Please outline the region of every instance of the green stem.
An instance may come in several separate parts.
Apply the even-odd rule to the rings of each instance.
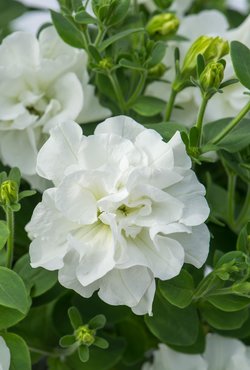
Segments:
[[[100,28],[99,28],[97,36],[94,43],[94,46],[98,47],[99,44],[103,39],[105,35],[106,31],[107,30],[103,29],[100,25]]]
[[[14,251],[14,212],[8,207],[6,207],[6,220],[9,231],[10,232],[9,235],[7,242],[7,258],[6,265],[9,269],[10,268],[12,267]]]
[[[201,105],[199,109],[197,120],[195,127],[197,127],[198,131],[198,137],[197,144],[199,148],[200,146],[202,141],[203,123],[204,116],[205,112],[208,102],[209,99],[205,96],[203,96]]]
[[[110,72],[109,71],[108,76],[112,85],[118,101],[120,109],[123,114],[127,112],[126,102],[125,102],[122,91],[121,90],[119,83],[115,74],[115,73]]]
[[[234,119],[229,123],[227,127],[220,132],[212,141],[212,144],[216,144],[219,142],[239,123],[250,110],[250,102],[248,102]]]
[[[248,185],[247,191],[246,198],[240,213],[235,223],[236,230],[237,229],[241,229],[244,225],[244,223],[248,221],[250,210],[250,185]]]
[[[165,119],[167,121],[169,121],[171,117],[172,112],[174,105],[175,100],[177,95],[177,91],[173,89],[171,91],[170,97],[168,101],[166,106]]]
[[[228,214],[229,224],[230,224],[232,228],[234,228],[235,222],[235,193],[236,181],[237,177],[234,173],[230,172],[228,174]]]
[[[139,83],[138,83],[136,88],[134,92],[130,98],[127,103],[127,107],[128,106],[134,105],[133,104],[141,93],[144,87],[146,79],[147,74],[144,72],[143,72],[140,77]]]

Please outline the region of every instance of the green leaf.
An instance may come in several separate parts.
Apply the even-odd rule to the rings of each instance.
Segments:
[[[167,46],[165,42],[159,41],[155,43],[153,48],[151,52],[151,57],[148,66],[148,68],[150,68],[156,65],[162,61],[162,60],[165,55]]]
[[[16,18],[21,16],[26,10],[26,9],[24,5],[16,1],[5,0],[1,0],[0,3],[0,20],[1,28],[4,26],[8,25],[9,22]]]
[[[32,268],[30,265],[30,258],[28,254],[25,254],[17,261],[14,267],[14,271],[22,278],[32,297],[37,297],[43,294],[50,289],[56,284],[57,280],[57,271],[49,271],[42,268]]]
[[[103,338],[99,337],[95,337],[95,341],[93,345],[94,345],[99,348],[103,349],[107,349],[109,346],[109,345],[108,341]]]
[[[218,143],[215,145],[212,144],[216,150],[222,149],[228,152],[232,153],[236,153],[241,150],[250,145],[250,119],[243,119],[229,134]],[[208,147],[215,136],[222,131],[223,128],[227,127],[231,120],[230,118],[227,118],[209,123],[204,126],[204,134]]]
[[[76,339],[74,335],[66,335],[61,338],[60,339],[59,343],[61,347],[66,348],[72,345],[76,342]]]
[[[159,288],[163,297],[167,299],[171,304],[180,308],[185,308],[191,304],[194,291],[194,284],[193,279],[191,274],[186,271],[187,270],[182,269],[179,275],[176,277],[166,281],[159,281]]]
[[[237,247],[236,245],[237,250],[247,254],[248,256],[250,253],[250,221],[240,232],[237,241]]]
[[[68,365],[63,362],[61,362],[60,358],[49,358],[48,361],[48,370],[72,370],[72,368],[68,367]]]
[[[239,41],[232,41],[230,51],[233,65],[236,75],[240,81],[242,85],[249,89],[250,89],[250,49]]]
[[[7,345],[10,350],[11,358],[10,370],[31,370],[31,361],[29,351],[27,346],[25,342],[22,338],[15,334],[9,333],[4,333],[0,335],[2,335]]]
[[[119,335],[125,339],[127,343],[126,350],[123,357],[123,362],[128,365],[134,364],[143,359],[145,353],[148,348],[147,345],[148,337],[147,328],[144,323],[144,322],[140,320],[141,318],[134,316],[132,316],[121,322],[117,326]]]
[[[4,247],[8,239],[10,233],[7,225],[5,221],[0,221],[0,250]]]
[[[108,351],[98,348],[93,346],[89,347],[90,355],[89,360],[82,365],[82,364],[77,353],[67,358],[66,363],[75,370],[84,368],[84,370],[109,370],[113,368],[121,359],[125,348],[125,344],[124,340],[119,338],[115,339],[110,337],[106,337],[110,345]]]
[[[25,316],[26,315],[17,310],[6,307],[0,305],[0,330],[9,328],[10,327],[14,325],[20,321],[24,319]]]
[[[110,37],[101,43],[98,49],[99,49],[100,52],[104,51],[105,49],[117,41],[121,39],[131,35],[138,32],[143,32],[145,31],[144,28],[131,28],[133,29],[128,29],[124,31],[117,33],[114,35]]]
[[[158,98],[153,97],[149,96],[140,96],[131,108],[137,113],[143,116],[151,117],[160,113],[163,111],[166,105],[166,102]]]
[[[13,181],[17,183],[19,187],[20,183],[21,175],[19,168],[15,167],[14,167],[12,168],[11,169],[9,173],[8,178],[8,179]]]
[[[82,49],[85,45],[84,44],[82,35],[80,30],[67,18],[61,14],[51,10],[51,15],[53,23],[59,35],[63,40],[63,41],[72,46],[78,48]]]
[[[82,345],[78,347],[78,353],[79,357],[82,362],[87,362],[89,359],[89,348],[87,346],[83,345]]]
[[[243,323],[247,320],[248,316],[248,309],[244,309],[236,312],[226,312],[219,309],[213,306],[212,304],[207,303],[202,306],[201,311],[203,316],[208,323],[208,324],[217,329],[224,330],[228,330],[237,329],[241,327]]]
[[[100,329],[104,327],[106,323],[106,317],[104,315],[100,314],[101,315],[97,315],[90,320],[88,324],[91,329]]]
[[[19,201],[24,198],[32,196],[36,194],[36,191],[34,190],[27,190],[20,192],[18,196],[18,199]]]
[[[195,342],[198,335],[199,329],[199,322],[197,312],[194,306],[191,305],[183,309],[177,307],[170,304],[162,295],[159,290],[158,290],[155,296],[153,307],[153,316],[146,316],[145,321],[150,331],[161,341],[167,344],[171,344],[181,346],[187,346],[191,345]]]
[[[206,300],[209,302],[219,309],[220,309],[226,312],[232,312],[239,311],[249,306],[250,302],[249,298],[230,294],[227,295],[219,296],[211,296]]]
[[[6,307],[12,308],[21,312],[25,314],[28,310],[30,305],[30,301],[23,281],[18,275],[17,273],[9,269],[4,267],[0,267],[0,305]]]
[[[97,19],[93,17],[88,13],[86,11],[82,10],[82,11],[77,12],[74,17],[75,21],[80,24],[98,24],[98,23]]]
[[[80,313],[76,307],[70,307],[68,311],[68,313],[70,320],[72,326],[74,330],[78,329],[82,324],[83,326],[82,318]]]
[[[166,141],[170,140],[173,135],[178,131],[183,132],[187,132],[187,128],[180,124],[173,122],[160,122],[162,123],[144,124],[145,127],[149,129],[153,129],[159,133]]]
[[[128,69],[130,69],[140,71],[146,71],[146,69],[139,64],[124,58],[122,58],[121,60],[120,58],[119,65]]]

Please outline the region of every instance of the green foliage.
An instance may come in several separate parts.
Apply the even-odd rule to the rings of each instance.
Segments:
[[[21,257],[16,263],[14,267],[14,271],[19,274],[19,275],[23,280],[27,289],[30,293],[31,297],[37,297],[43,294],[50,289],[56,284],[57,280],[57,272],[53,271],[48,271],[42,268],[32,268],[30,265],[30,258],[28,254]]]
[[[181,346],[187,346],[191,345],[195,342],[198,335],[199,327],[199,321],[197,312],[193,304],[181,309],[169,303],[167,299],[166,300],[158,289],[155,297],[153,307],[153,316],[146,316],[145,321],[149,329],[158,339],[164,343],[169,344]]]
[[[10,370],[31,370],[31,361],[29,351],[27,346],[24,340],[20,337],[15,334],[9,333],[5,333],[2,335],[6,343],[10,350],[11,358]]]
[[[182,269],[179,275],[176,277],[166,281],[159,281],[159,287],[160,291],[163,297],[167,299],[171,304],[180,308],[184,308],[190,305],[192,301],[194,290],[194,282],[191,274],[184,269]]]
[[[231,44],[231,56],[234,68],[236,75],[243,86],[244,86],[248,89],[250,89],[250,49],[239,41],[232,41]]]

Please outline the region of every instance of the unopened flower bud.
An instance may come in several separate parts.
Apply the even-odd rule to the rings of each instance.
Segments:
[[[9,180],[7,180],[3,182],[0,187],[0,203],[4,205],[10,205],[18,202],[18,185],[15,181]]]
[[[200,77],[200,84],[203,91],[203,92],[207,92],[212,89],[218,90],[221,83],[224,77],[224,68],[225,70],[224,64],[223,64],[219,62],[210,62],[205,68],[201,74]]]
[[[239,294],[245,295],[249,295],[250,293],[250,282],[244,282],[240,283],[237,283],[233,284],[232,288],[234,293]]]
[[[180,22],[179,21],[175,14],[170,13],[167,13],[163,14],[159,14],[154,16],[148,23],[146,27],[147,30],[150,36],[156,40],[168,38],[170,36],[176,33],[179,27]]]
[[[87,346],[91,346],[95,341],[95,334],[96,334],[95,330],[93,330],[89,329],[88,325],[85,325],[78,328],[75,333],[75,337],[79,344],[83,344]]]
[[[111,58],[103,58],[103,59],[99,61],[98,65],[101,69],[108,70],[112,68],[113,66],[113,64]]]
[[[162,63],[160,63],[158,64],[153,67],[149,69],[148,73],[148,77],[151,78],[156,78],[154,79],[161,78],[163,76],[167,69],[165,65]]]
[[[184,59],[183,64],[181,70],[181,80],[189,80],[191,76],[195,77],[196,71],[197,58],[199,54],[203,55],[206,64],[207,63],[212,61],[216,62],[229,52],[229,46],[228,42],[219,37],[200,36],[191,46],[188,51]]]

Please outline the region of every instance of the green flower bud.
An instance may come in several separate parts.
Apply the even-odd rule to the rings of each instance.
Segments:
[[[237,283],[233,284],[232,288],[234,293],[239,294],[245,295],[249,295],[250,293],[250,282],[244,282],[240,283]]]
[[[224,71],[225,67],[223,63],[217,62],[210,62],[205,68],[201,74],[200,77],[200,84],[203,91],[203,92],[207,92],[212,89],[218,90],[221,83],[224,77]]]
[[[156,78],[161,78],[163,76],[167,69],[165,65],[162,63],[160,63],[158,64],[153,67],[149,69],[148,73],[148,77],[151,78],[158,79]]]
[[[175,90],[180,90],[184,82],[190,79],[191,76],[195,77],[196,73],[197,58],[199,54],[203,55],[206,64],[207,63],[212,61],[216,62],[229,52],[229,46],[228,42],[219,37],[200,36],[191,46],[188,51],[184,59],[182,67],[180,72],[180,76],[176,82]]]
[[[112,68],[113,66],[113,64],[111,58],[106,57],[108,58],[103,58],[98,64],[98,65],[101,69],[108,70]]]
[[[162,9],[166,9],[170,7],[172,5],[173,1],[174,0],[154,0],[154,2],[156,5],[158,7]]]
[[[3,182],[0,187],[0,203],[4,205],[9,205],[17,203],[18,199],[18,184],[14,181],[11,180],[7,180]]]
[[[176,15],[171,13],[166,13],[164,14],[159,14],[154,16],[148,23],[146,27],[146,28],[148,32],[151,37],[157,40],[162,39],[166,39],[170,36],[176,33],[179,27],[180,22]]]
[[[130,5],[130,0],[92,0],[92,8],[97,18],[104,24],[108,26],[111,26],[120,22],[125,18],[128,12]]]
[[[96,331],[91,329],[89,329],[88,325],[82,325],[84,326],[80,326],[75,332],[75,336],[76,340],[79,344],[83,344],[87,346],[91,346],[95,341],[95,337]]]

